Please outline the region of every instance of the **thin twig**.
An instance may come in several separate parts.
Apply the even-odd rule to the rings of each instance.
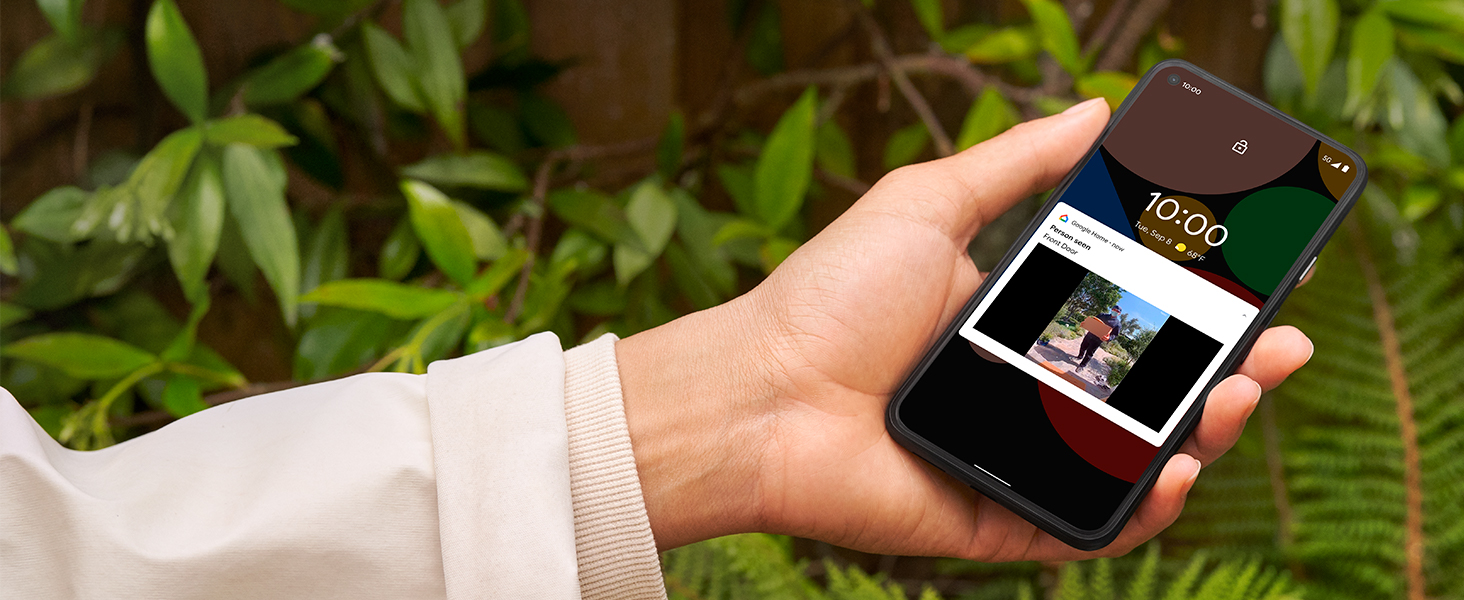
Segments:
[[[871,189],[870,185],[860,180],[832,173],[822,169],[816,169],[815,174],[818,179],[824,183],[833,187],[847,191],[856,196],[862,196]]]
[[[1153,26],[1157,20],[1168,8],[1170,0],[1140,0],[1131,13],[1129,19],[1115,37],[1096,65],[1096,70],[1101,71],[1119,70],[1129,63],[1141,39]]]
[[[252,383],[242,387],[214,393],[203,398],[204,403],[210,406],[215,406],[253,396],[280,391],[304,385],[300,382],[290,381]],[[167,411],[153,410],[134,414],[126,417],[112,419],[110,424],[114,428],[123,429],[133,427],[147,427],[163,425],[177,419]]]
[[[895,57],[894,62],[901,71],[908,73],[926,73],[946,76],[963,86],[974,98],[992,85],[1011,101],[1024,104],[1032,101],[1040,94],[1038,89],[1013,86],[985,74],[962,58],[944,54],[914,54]],[[813,85],[840,87],[849,86],[877,79],[885,72],[877,62],[857,65],[785,72],[738,87],[733,99],[740,105],[748,105],[768,93],[793,88],[801,88]]]
[[[1094,30],[1083,47],[1082,51],[1085,56],[1094,52],[1100,47],[1106,44],[1125,14],[1132,0],[1115,0],[1103,19]]]
[[[950,137],[945,131],[927,100],[913,85],[905,72],[896,61],[885,34],[862,4],[855,2],[856,16],[864,27],[869,37],[872,50],[892,79],[895,85],[923,122],[930,134],[939,155],[943,157],[954,153],[954,146]]]
[[[528,255],[522,267],[516,289],[510,304],[505,312],[504,319],[506,323],[512,324],[522,311],[542,234],[543,223],[547,212],[546,199],[551,177],[556,164],[565,159],[566,153],[562,151],[555,151],[547,155],[536,171],[532,194],[535,207],[534,214],[529,218],[526,238]]]

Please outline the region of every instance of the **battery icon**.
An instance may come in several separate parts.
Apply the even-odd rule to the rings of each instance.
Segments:
[[[1341,170],[1344,174],[1350,170],[1350,166],[1345,164],[1341,166]]]

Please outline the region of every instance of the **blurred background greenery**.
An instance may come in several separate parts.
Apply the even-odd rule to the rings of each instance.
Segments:
[[[1227,2],[1148,0],[448,0],[287,0],[239,3],[160,0],[5,0],[0,42],[0,381],[53,437],[76,449],[102,448],[221,402],[368,370],[423,372],[427,363],[553,330],[567,346],[610,332],[625,336],[745,292],[891,168],[960,151],[1026,119],[1057,112],[1088,96],[1118,104],[1147,67],[1170,56],[1190,59],[1360,151],[1373,169],[1365,197],[1318,262],[1315,281],[1293,295],[1279,321],[1301,325],[1318,343],[1312,363],[1265,399],[1236,450],[1205,470],[1179,523],[1132,556],[1088,563],[986,565],[956,560],[866,555],[807,540],[753,534],[714,540],[666,553],[667,588],[674,598],[1308,598],[1383,599],[1464,598],[1464,274],[1464,0],[1258,0]],[[983,232],[970,249],[979,266],[991,267],[1041,201],[1031,198]]]

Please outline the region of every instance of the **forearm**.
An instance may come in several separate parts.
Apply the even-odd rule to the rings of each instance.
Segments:
[[[769,429],[764,421],[772,393],[768,365],[758,364],[757,357],[767,355],[757,346],[766,341],[751,301],[745,297],[718,307],[702,311],[619,341],[616,348],[628,424],[648,514],[658,547],[663,550],[732,533],[758,530],[762,518],[756,473]]]

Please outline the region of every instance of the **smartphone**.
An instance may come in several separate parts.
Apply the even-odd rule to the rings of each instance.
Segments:
[[[1197,423],[1208,391],[1238,366],[1360,194],[1366,182],[1366,166],[1355,152],[1188,62],[1169,59],[1145,73],[1075,170],[1053,191],[1032,222],[893,397],[887,411],[887,430],[906,448],[1075,548],[1092,551],[1112,542],[1169,460]]]

